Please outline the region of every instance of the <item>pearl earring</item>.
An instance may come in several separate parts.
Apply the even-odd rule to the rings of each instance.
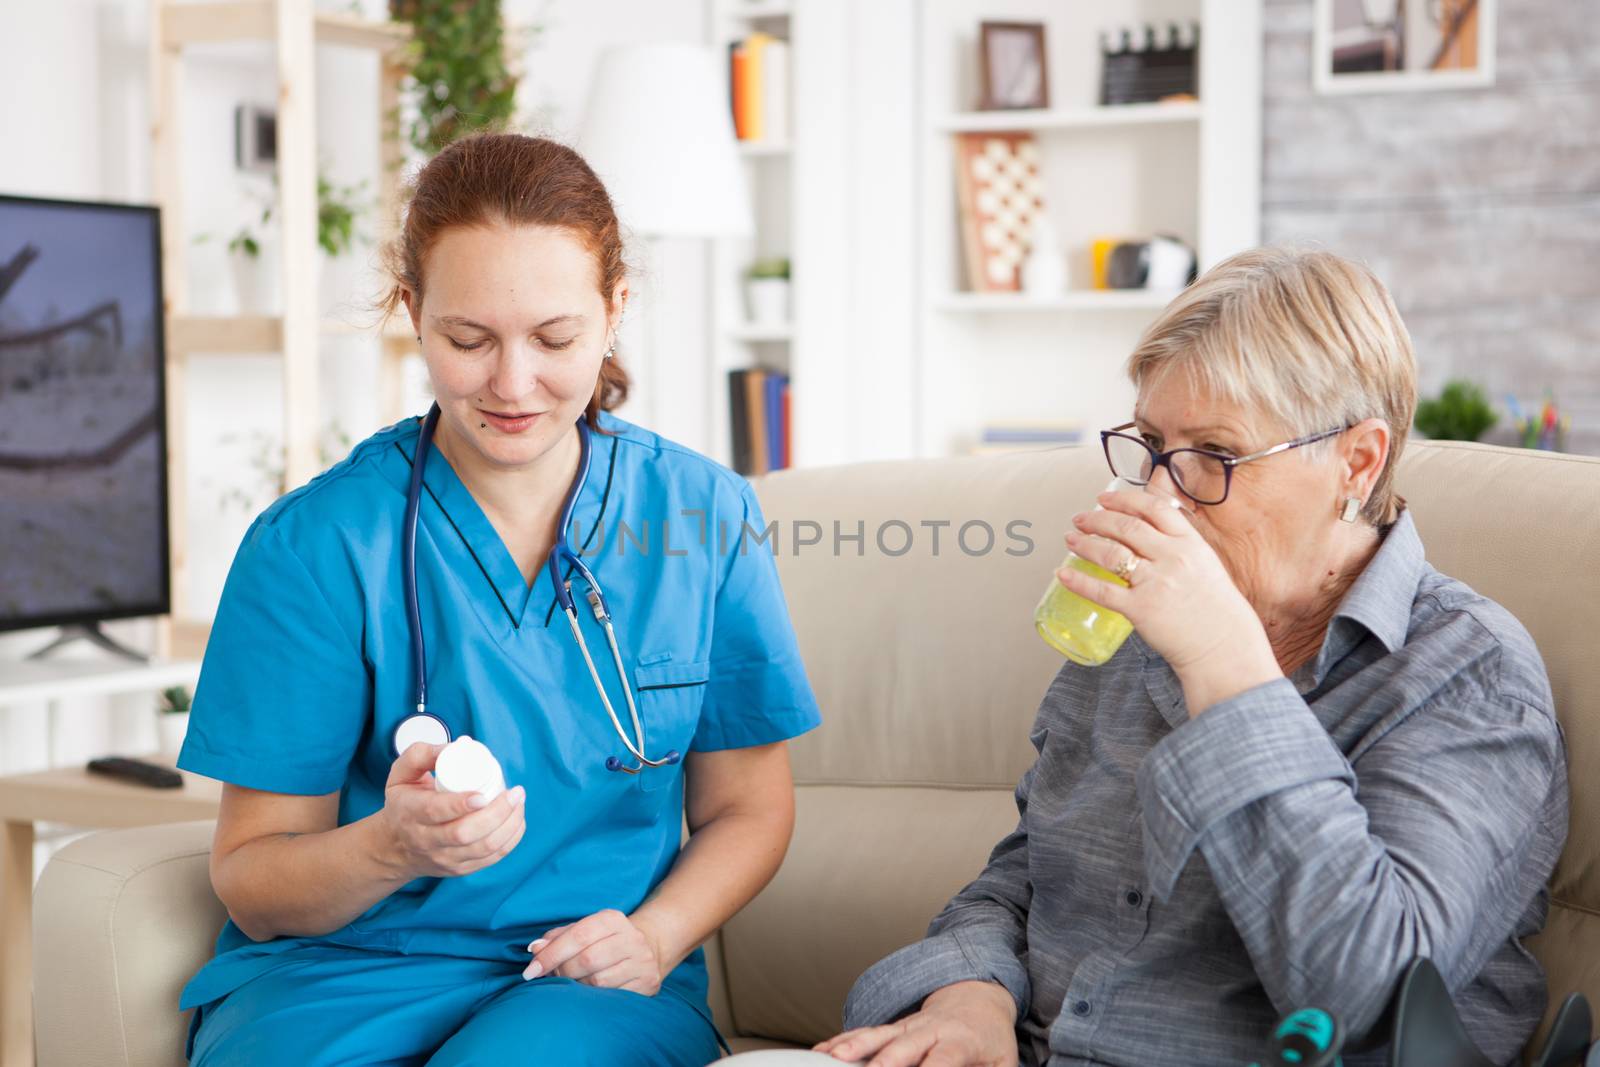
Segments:
[[[1343,523],[1354,523],[1358,517],[1362,504],[1359,498],[1353,496],[1345,498],[1339,518]]]

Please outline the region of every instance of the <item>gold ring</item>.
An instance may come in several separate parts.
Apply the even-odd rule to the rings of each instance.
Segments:
[[[1130,583],[1133,574],[1139,566],[1141,559],[1137,554],[1130,552],[1127,558],[1119,563],[1113,570],[1114,574],[1125,583]]]

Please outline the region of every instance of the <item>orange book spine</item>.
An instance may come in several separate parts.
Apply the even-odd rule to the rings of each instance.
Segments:
[[[766,57],[767,48],[774,39],[766,33],[755,32],[747,40],[746,45],[751,57],[750,79],[751,91],[749,95],[752,131],[751,140],[764,141],[767,137],[765,118],[767,107],[766,103],[768,68]]]
[[[737,139],[749,141],[759,140],[761,135],[761,117],[759,83],[759,57],[748,42],[734,49],[732,65],[735,128]]]

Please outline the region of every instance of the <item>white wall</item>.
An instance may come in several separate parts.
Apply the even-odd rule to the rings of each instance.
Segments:
[[[52,0],[48,3],[0,3],[0,152],[0,193],[148,203],[151,193],[147,0]],[[192,577],[188,598],[199,612],[214,606],[238,541],[253,515],[271,499],[270,481],[258,468],[280,439],[281,398],[276,357],[205,357],[192,361],[186,425],[193,462],[188,475]],[[209,232],[224,238],[188,247],[191,311],[228,312],[234,299],[222,246],[227,236],[255,210],[250,191],[269,193],[270,187],[235,171],[232,161],[232,113],[239,101],[270,102],[276,97],[272,53],[261,46],[228,45],[197,49],[186,63],[183,122],[186,223],[193,235]],[[595,58],[609,44],[704,37],[704,16],[700,0],[660,0],[632,5],[623,19],[612,5],[570,0],[505,0],[508,21],[545,25],[524,61],[519,106],[532,119],[528,130],[574,142]],[[319,49],[317,61],[319,160],[341,185],[366,179],[370,195],[377,183],[376,62],[370,55],[346,49]],[[692,245],[667,247],[657,261],[635,251],[645,292],[668,286],[673,299],[658,320],[659,355],[666,367],[703,357],[706,324],[702,252]],[[64,705],[53,760],[68,764],[111,750],[136,751],[156,745],[149,698],[85,700]],[[378,428],[375,403],[376,345],[362,338],[330,338],[323,347],[324,421],[357,442]],[[382,280],[372,268],[375,250],[368,246],[323,268],[323,313],[353,322],[366,321]],[[43,765],[50,756],[43,706],[0,710],[0,774]],[[22,656],[49,639],[45,631],[0,635],[0,660]],[[108,630],[137,645],[149,641],[148,623],[109,624]],[[410,379],[412,407],[425,403],[420,368]],[[362,0],[365,14],[382,17],[384,0]],[[334,460],[344,453],[329,432]],[[343,11],[350,5],[332,0],[324,6]]]
[[[945,453],[962,445],[986,418],[1081,418],[1090,430],[1127,406],[1119,365],[1143,318],[1120,311],[1080,318],[1058,314],[958,317],[933,310],[931,297],[949,286],[941,268],[954,213],[924,208],[949,195],[948,138],[932,133],[931,118],[967,102],[976,20],[1005,14],[1052,19],[1052,93],[1059,102],[1088,102],[1094,73],[1082,52],[1101,22],[1219,10],[1234,0],[1116,0],[1092,12],[1066,11],[1046,0],[797,0],[797,140],[809,138],[791,193],[808,223],[792,236],[797,272],[796,418],[802,463],[810,464]],[[146,0],[62,0],[31,4],[0,1],[0,94],[29,103],[0,108],[0,192],[145,201],[150,189]],[[192,365],[186,425],[195,461],[190,474],[192,602],[203,610],[214,604],[240,535],[272,490],[255,465],[276,454],[281,404],[275,356],[198,358]],[[576,142],[595,60],[610,45],[661,40],[704,41],[708,30],[705,0],[637,0],[629,4],[557,0],[503,0],[509,22],[542,27],[523,59],[519,102],[529,131]],[[705,248],[679,240],[653,250],[634,244],[638,297],[651,327],[650,371],[625,413],[696,449],[711,450],[710,324]],[[184,168],[189,194],[186,225],[224,236],[246,218],[251,201],[231,162],[233,104],[273,99],[273,70],[265,48],[209,47],[188,64]],[[377,113],[372,57],[344,49],[318,53],[319,157],[337,182],[376,181]],[[353,441],[375,430],[376,344],[358,337],[326,341],[324,417]],[[324,268],[323,313],[363,322],[380,286],[370,247]],[[227,311],[232,299],[219,241],[188,247],[193,310]],[[138,748],[142,736],[114,735],[103,703],[75,712],[58,754],[65,761],[111,747]],[[43,762],[43,729],[36,709],[0,713],[0,772]],[[0,659],[40,644],[46,634],[0,636]],[[426,402],[420,369],[413,369],[407,406],[419,411]],[[1073,181],[1092,180],[1065,170],[1056,203],[1075,203]],[[623,357],[641,342],[642,315],[623,333]],[[147,726],[142,703],[121,715],[135,733]],[[1192,156],[1192,131],[1163,136]],[[382,16],[386,0],[360,0],[367,15]],[[1196,226],[1192,211],[1169,224],[1185,233]],[[254,499],[249,507],[223,503],[241,491]],[[115,628],[139,637],[139,623]]]
[[[703,242],[680,239],[650,242],[630,235],[629,260],[635,271],[628,322],[619,339],[619,356],[635,375],[633,398],[617,412],[690,447],[704,451],[709,446],[703,380],[708,372],[709,298],[706,283],[708,249]],[[503,0],[504,17],[513,25],[540,27],[524,62],[519,89],[519,109],[529,118],[528,131],[577,144],[593,70],[602,52],[611,47],[641,43],[704,42],[708,26],[704,0],[656,0],[626,5],[568,0]]]

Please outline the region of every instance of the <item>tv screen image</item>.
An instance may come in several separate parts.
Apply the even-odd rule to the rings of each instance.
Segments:
[[[0,195],[0,630],[167,613],[169,596],[163,333],[158,212],[152,208],[32,199]]]

